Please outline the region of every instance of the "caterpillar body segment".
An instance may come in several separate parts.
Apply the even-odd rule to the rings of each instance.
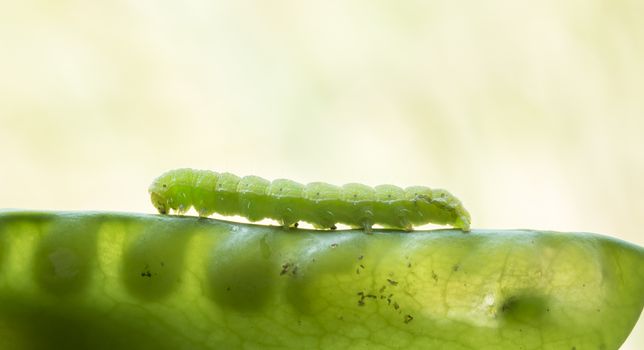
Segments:
[[[305,221],[320,229],[335,229],[337,222],[370,232],[373,225],[380,225],[389,229],[411,230],[415,226],[431,223],[449,225],[469,232],[470,216],[459,200],[447,191],[420,186],[413,186],[405,189],[392,185],[379,185],[374,188],[358,183],[345,184],[341,187],[321,182],[315,182],[304,185],[291,180],[281,179],[270,181],[257,176],[246,176],[242,178],[230,173],[217,173],[209,170],[177,169],[167,172],[156,178],[149,188],[152,203],[161,214],[168,214],[171,210],[180,214],[184,213],[193,206],[201,217],[206,217],[214,213],[229,216],[242,216],[253,222],[267,218],[277,220],[283,227],[296,226],[299,221]]]

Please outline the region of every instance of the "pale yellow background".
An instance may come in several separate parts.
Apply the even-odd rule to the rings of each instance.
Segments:
[[[644,245],[644,2],[640,0],[533,1],[376,1],[372,0],[264,1],[0,1],[0,207],[153,212],[145,190],[151,180],[165,170],[184,166],[276,178],[286,177],[301,181],[419,184],[446,188],[461,198],[472,214],[474,228],[525,228],[599,232]],[[642,321],[623,349],[644,348]]]

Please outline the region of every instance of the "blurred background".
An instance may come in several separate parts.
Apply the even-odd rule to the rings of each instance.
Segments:
[[[458,196],[472,213],[474,228],[524,228],[600,232],[644,246],[644,9],[642,0],[535,1],[377,1],[372,0],[212,1],[0,1],[0,207],[67,210],[105,210],[151,212],[146,186],[161,172],[181,166],[309,182],[320,180],[338,184],[351,183],[442,186]],[[641,321],[623,349],[641,349],[644,345],[644,325]]]

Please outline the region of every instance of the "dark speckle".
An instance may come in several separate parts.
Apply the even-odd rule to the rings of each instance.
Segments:
[[[364,301],[365,297],[364,292],[361,291],[356,294],[359,296],[360,296],[360,298],[357,303],[359,307],[360,306],[364,306],[365,305]]]
[[[453,265],[453,268],[452,268],[454,272],[455,272],[459,271],[460,267],[460,265],[458,264]]]
[[[334,243],[330,245],[331,248],[335,248],[339,245],[336,243]]]
[[[166,188],[168,186],[165,184],[163,184],[162,187]]]
[[[291,268],[291,263],[287,263],[289,262],[282,264],[282,269],[280,273],[280,275],[286,275],[284,274],[288,273],[290,266]]]
[[[436,272],[432,270],[432,280],[433,278],[435,282],[438,282],[438,275],[435,273]]]
[[[406,323],[406,324],[412,321],[413,320],[413,316],[408,314],[404,316],[404,323]]]
[[[394,280],[390,279],[387,279],[387,280],[391,285],[396,286],[398,285],[398,282]]]

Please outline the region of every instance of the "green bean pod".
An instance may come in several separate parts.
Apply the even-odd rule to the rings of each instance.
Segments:
[[[233,223],[204,218],[93,212],[55,212],[0,211],[0,349],[448,349],[452,350],[545,349],[618,349],[636,322],[644,304],[644,248],[597,234],[509,230],[473,230],[468,236],[445,230],[411,232],[379,231],[369,236],[360,231],[287,230],[277,227]]]

